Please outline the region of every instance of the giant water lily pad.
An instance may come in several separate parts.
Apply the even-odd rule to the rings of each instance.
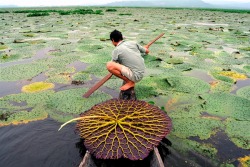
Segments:
[[[198,118],[174,118],[173,121],[174,125],[173,134],[181,138],[185,138],[198,136],[202,140],[210,138],[212,134],[213,135],[216,134],[216,133],[221,126],[222,125],[220,120],[215,120],[211,118],[202,118],[196,117]]]
[[[204,110],[208,112],[210,114],[216,116],[225,117],[223,118],[231,117],[238,120],[250,120],[250,114],[249,110],[250,106],[250,101],[244,98],[229,94],[225,93],[216,93],[212,94],[206,94],[199,96],[205,100],[205,102],[203,105]]]
[[[41,91],[49,89],[54,88],[54,84],[50,83],[40,82],[37,82],[30,84],[23,87],[22,90],[24,92],[32,93]]]
[[[228,119],[226,122],[226,132],[230,138],[237,146],[242,148],[245,149],[250,149],[250,134],[249,129],[250,125],[249,121],[240,121],[232,119]]]
[[[204,81],[191,77],[182,76],[178,77],[180,76],[176,77],[167,77],[165,80],[168,85],[169,85],[172,90],[180,92],[191,93],[199,93],[208,92],[210,88],[210,85]]]
[[[143,101],[132,101],[126,100],[112,99],[102,103],[98,104],[82,114],[77,124],[77,128],[81,137],[85,139],[84,144],[89,151],[98,158],[103,159],[117,159],[123,157],[133,160],[144,159],[154,147],[158,145],[162,138],[166,136],[171,131],[171,120],[166,114],[157,107],[149,104]]]
[[[16,112],[10,114],[10,116],[8,116],[6,120],[0,120],[0,127],[2,126],[6,126],[11,124],[16,125],[21,124],[28,123],[32,121],[42,120],[47,118],[48,117],[48,113],[46,111],[44,107],[38,105],[33,109],[31,111],[23,110]]]
[[[215,93],[216,92],[230,92],[233,88],[233,83],[226,82],[222,81],[212,81],[214,82],[210,82],[211,88],[211,92]]]
[[[89,98],[82,98],[82,95],[87,92],[87,88],[79,88],[77,89],[71,89],[57,92],[51,96],[49,101],[47,101],[47,105],[49,109],[54,109],[52,110],[59,112],[57,113],[72,114],[80,114],[80,113],[89,109],[94,105],[107,100],[111,98],[111,96],[107,94],[102,93],[98,91],[94,92]]]
[[[8,67],[0,68],[0,80],[13,81],[24,79],[28,79],[33,77],[44,71],[48,69],[48,67],[44,65],[35,63],[31,63],[33,64],[24,64],[16,65]]]
[[[242,97],[246,98],[250,100],[250,86],[245,86],[247,87],[244,87],[240,89],[236,92],[237,94],[238,95]]]

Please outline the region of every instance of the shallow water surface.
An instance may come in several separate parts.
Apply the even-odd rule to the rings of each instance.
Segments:
[[[45,119],[47,120],[32,122],[26,124],[15,126],[0,127],[0,147],[1,149],[0,154],[0,167],[30,167],[34,166],[39,167],[74,167],[79,165],[81,161],[81,156],[80,152],[81,150],[77,147],[80,141],[80,137],[73,131],[75,124],[70,124],[65,127],[59,131],[58,130],[61,124],[51,119]]]

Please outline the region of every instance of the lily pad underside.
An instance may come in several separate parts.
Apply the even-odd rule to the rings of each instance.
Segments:
[[[111,99],[103,103],[98,104],[82,114],[81,115],[82,119],[76,124],[81,137],[85,139],[84,144],[89,151],[99,159],[118,159],[122,157],[134,160],[144,159],[154,147],[158,145],[162,138],[163,138],[171,131],[171,120],[166,114],[157,107],[149,104],[143,101],[132,101],[115,99]]]

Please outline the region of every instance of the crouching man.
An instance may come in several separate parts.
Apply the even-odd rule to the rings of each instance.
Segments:
[[[135,42],[129,41],[124,41],[123,38],[122,34],[120,31],[114,30],[110,35],[110,39],[115,47],[115,48],[112,53],[112,61],[108,62],[107,64],[107,68],[109,72],[120,78],[125,81],[124,85],[120,87],[120,90],[124,91],[129,89],[135,86],[135,83],[139,82],[143,77],[145,71],[145,67],[144,60],[142,56],[144,54],[148,54],[149,52],[148,47],[146,46],[142,46]]]

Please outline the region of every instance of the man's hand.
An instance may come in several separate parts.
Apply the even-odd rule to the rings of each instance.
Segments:
[[[145,53],[148,54],[149,52],[149,47],[150,46],[146,45],[144,47],[146,51]]]

